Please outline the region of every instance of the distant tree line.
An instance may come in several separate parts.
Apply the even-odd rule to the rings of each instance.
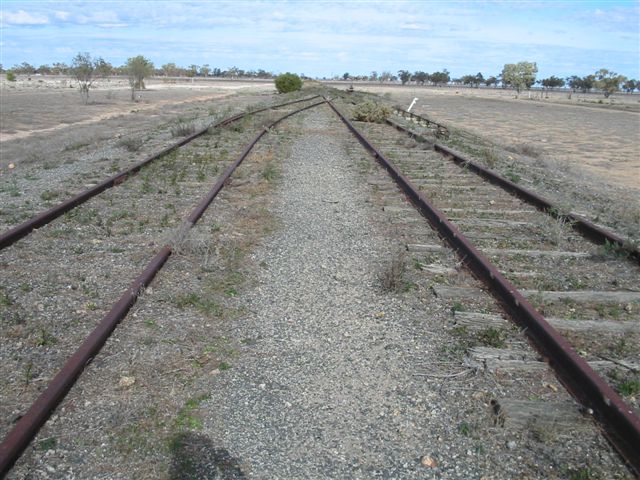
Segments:
[[[275,77],[275,74],[262,69],[253,70],[244,70],[234,66],[224,69],[212,67],[208,64],[200,65],[190,65],[186,67],[179,66],[174,63],[168,63],[159,67],[154,67],[151,76],[180,77],[201,77],[246,78],[271,79]],[[5,73],[11,70],[14,74],[27,75],[33,75],[37,74],[46,75],[73,75],[73,59],[71,64],[61,63],[57,63],[41,65],[37,67],[26,62],[16,65],[11,68],[6,70],[0,64],[0,73]],[[127,63],[117,68],[103,60],[104,66],[109,75],[126,75],[128,67]]]
[[[538,70],[536,62],[520,62],[513,64],[505,64],[501,73],[495,76],[485,77],[481,72],[465,75],[458,78],[451,78],[447,69],[431,73],[420,71],[411,72],[407,70],[399,70],[396,76],[386,71],[379,75],[375,70],[369,75],[353,75],[349,73],[333,77],[334,80],[370,81],[389,82],[400,82],[404,85],[410,83],[421,85],[441,86],[446,85],[463,85],[475,88],[486,87],[514,88],[518,94],[524,90],[529,90],[536,84],[547,92],[557,88],[569,87],[574,93],[578,91],[585,93],[596,90],[602,92],[606,98],[620,90],[630,93],[640,89],[640,81],[628,78],[606,69],[601,69],[593,74],[584,77],[572,76],[565,79],[554,76],[542,79],[536,79]]]
[[[69,65],[62,63],[57,63],[35,67],[26,62],[21,63],[6,71],[0,66],[0,73],[6,73],[7,81],[16,81],[16,74],[27,75],[64,75],[73,77],[77,82],[80,93],[85,103],[88,103],[90,91],[94,83],[97,79],[110,77],[114,75],[123,76],[128,79],[131,89],[131,100],[136,101],[136,92],[145,88],[144,79],[151,76],[180,77],[192,78],[197,77],[250,78],[270,79],[275,78],[273,74],[262,69],[246,71],[234,66],[225,70],[218,68],[210,68],[209,64],[199,66],[194,64],[187,67],[180,67],[173,63],[168,63],[157,69],[151,61],[140,55],[129,58],[123,66],[115,67],[100,57],[94,59],[88,52],[76,54]]]
[[[353,75],[347,72],[340,76],[332,77],[336,80],[373,81],[384,83],[396,82],[438,86],[451,85],[463,85],[475,88],[486,87],[514,88],[519,95],[523,89],[529,91],[536,83],[547,93],[556,88],[568,88],[573,92],[587,93],[595,90],[603,93],[607,98],[612,94],[621,90],[630,93],[640,89],[640,81],[623,76],[604,68],[584,77],[572,76],[563,79],[555,76],[536,80],[538,70],[536,62],[524,62],[505,64],[500,74],[486,77],[480,72],[452,79],[447,69],[433,72],[399,70],[396,75],[388,71],[373,71],[368,75]],[[132,64],[130,58],[124,65],[116,67],[100,58],[93,61],[88,53],[76,55],[70,65],[60,62],[36,67],[26,62],[21,63],[5,71],[0,63],[0,73],[6,73],[8,79],[15,79],[15,74],[30,75],[38,74],[47,75],[70,75],[78,80],[80,90],[86,101],[92,84],[96,78],[118,75],[129,77],[132,87],[132,99],[136,89],[144,88],[143,78],[148,76],[181,77],[193,78],[198,77],[274,79],[275,75],[262,69],[246,71],[235,66],[223,70],[208,64],[183,67],[171,62],[158,67],[141,56],[131,58],[139,60]],[[134,67],[142,68],[144,75],[136,80],[131,72]]]

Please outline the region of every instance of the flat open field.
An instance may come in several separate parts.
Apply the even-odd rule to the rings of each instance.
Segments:
[[[274,92],[273,82],[251,81],[169,81],[161,79],[148,79],[145,90],[136,92],[137,102],[131,102],[131,93],[126,79],[109,79],[96,83],[90,94],[89,102],[85,105],[73,81],[68,77],[43,77],[19,78],[16,83],[8,82],[3,78],[0,84],[0,100],[2,107],[0,118],[0,142],[3,146],[0,161],[0,175],[10,163],[18,164],[22,161],[41,159],[55,152],[57,147],[62,149],[110,137],[122,132],[144,131],[172,118],[193,116],[198,110],[198,104],[205,101],[226,98],[240,91],[252,94]]]

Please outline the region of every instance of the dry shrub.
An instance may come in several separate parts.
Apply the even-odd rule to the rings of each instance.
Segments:
[[[117,145],[125,148],[131,152],[135,152],[139,150],[142,146],[144,142],[141,138],[126,138],[119,141]]]
[[[359,104],[355,107],[353,114],[353,120],[374,123],[383,123],[391,114],[391,110],[388,106],[376,103],[372,101],[366,101]]]
[[[394,257],[389,265],[380,273],[379,277],[383,290],[387,292],[400,293],[406,290],[407,283],[405,279],[406,265],[406,259],[404,253],[401,252]]]
[[[171,134],[173,138],[187,136],[193,134],[195,131],[195,126],[193,123],[189,123],[182,121],[178,121],[175,125],[171,127]]]

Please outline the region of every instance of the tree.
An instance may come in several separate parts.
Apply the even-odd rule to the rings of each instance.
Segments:
[[[55,75],[60,75],[68,73],[69,67],[64,63],[57,62],[52,64],[51,73]]]
[[[198,71],[198,66],[194,64],[192,64],[187,68],[186,75],[187,77],[192,78],[196,76]]]
[[[415,71],[413,75],[413,79],[419,84],[424,86],[425,82],[429,81],[429,76],[430,75],[425,72],[421,71]]]
[[[496,77],[494,76],[490,76],[489,78],[485,79],[485,81],[484,82],[487,87],[489,87],[493,85],[497,85],[498,81]]]
[[[391,72],[387,71],[383,71],[379,76],[378,78],[380,82],[385,82],[392,81],[394,80],[394,76]]]
[[[167,63],[161,67],[161,69],[164,75],[168,77],[178,76],[179,72],[179,70],[175,63]]]
[[[131,88],[131,98],[133,102],[135,99],[135,90],[145,89],[144,78],[145,78],[153,74],[154,68],[153,63],[141,55],[136,56],[128,59],[125,67]]]
[[[623,85],[623,89],[628,93],[632,93],[635,89],[640,89],[640,81],[639,81],[632,79],[628,79]]]
[[[200,75],[206,77],[208,77],[211,70],[210,69],[209,64],[206,64],[200,67]]]
[[[351,75],[347,72],[345,72],[342,77],[344,81],[345,80],[349,80],[350,76]]]
[[[471,75],[465,75],[458,79],[462,84],[466,85],[470,85],[474,83],[475,79],[475,77]],[[455,81],[454,79],[454,83],[456,83]]]
[[[434,84],[436,86],[448,84],[450,80],[450,76],[448,71],[445,69],[441,72],[435,72],[430,75],[430,79]]]
[[[563,79],[553,76],[550,77],[542,80],[540,82],[544,89],[546,90],[547,94],[547,99],[548,97],[548,91],[553,88],[559,87],[563,87],[565,85],[565,81]]]
[[[610,95],[620,90],[620,84],[624,83],[627,79],[626,77],[613,72],[606,69],[600,69],[595,75],[596,78],[595,85],[598,89],[602,90],[605,98],[609,98]]]
[[[302,88],[303,83],[299,76],[295,74],[288,72],[280,75],[275,78],[275,85],[279,93],[286,93],[299,90]]]
[[[378,80],[378,75],[377,71],[372,71],[369,77],[369,78],[371,81],[375,81]]]
[[[582,93],[586,93],[594,87],[595,79],[595,75],[590,75],[583,77],[579,77],[574,75],[566,79],[568,84],[571,89],[575,92],[579,89]]]
[[[536,62],[520,62],[516,64],[505,64],[501,74],[503,83],[516,89],[517,93],[519,94],[523,88],[530,89],[535,82],[536,75],[538,70]]]
[[[404,70],[400,70],[399,72],[398,70],[398,75],[402,83],[402,85],[405,85],[411,78],[411,73],[408,71]]]
[[[70,70],[71,73],[78,83],[80,93],[84,100],[85,105],[88,103],[90,89],[96,79],[108,75],[111,67],[101,58],[93,60],[90,54],[86,52],[84,53],[79,53],[73,58]]]
[[[45,64],[40,66],[39,66],[37,70],[37,73],[44,75],[52,74],[51,73],[51,67]]]
[[[18,74],[23,74],[30,75],[35,73],[36,71],[35,67],[26,62],[22,62],[20,65],[16,65],[10,70]]]
[[[232,77],[233,78],[242,76],[244,72],[242,70],[235,66],[233,66],[227,70],[226,76]]]
[[[458,80],[463,83],[465,85],[471,85],[475,87],[476,88],[478,88],[480,84],[484,82],[484,78],[482,74],[482,73],[479,72],[475,75],[465,75]]]

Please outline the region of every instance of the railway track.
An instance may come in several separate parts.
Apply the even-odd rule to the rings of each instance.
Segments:
[[[175,151],[179,148],[200,137],[211,130],[227,126],[250,115],[258,114],[273,109],[311,100],[316,97],[299,99],[234,115],[200,129],[139,162],[126,169],[119,172],[47,210],[0,234],[0,250],[14,243],[28,234],[35,229],[47,224],[58,217],[106,190],[120,184],[157,160]]]
[[[203,129],[148,159],[7,232],[3,237],[7,246],[78,206],[63,219],[29,237],[3,258],[5,278],[13,278],[13,287],[28,293],[49,283],[66,284],[85,298],[90,295],[95,299],[82,305],[75,302],[35,307],[44,314],[25,329],[27,313],[14,308],[2,319],[6,325],[5,335],[24,339],[13,343],[3,357],[14,360],[3,365],[5,379],[16,384],[15,390],[21,396],[8,401],[2,406],[7,409],[44,388],[27,412],[19,415],[0,447],[0,473],[5,475],[92,359],[171,255],[181,248],[187,234],[221,190],[230,180],[230,176],[269,130],[288,117],[324,102],[312,103],[317,96],[274,106],[280,108],[303,102],[310,104],[281,116],[275,121],[257,114],[267,112],[270,107],[251,112],[252,123],[235,132]],[[119,188],[86,203],[89,199],[120,183],[160,157],[162,161],[147,168],[144,175],[136,177]],[[244,128],[251,129],[259,132],[238,155],[236,160],[229,164],[229,150],[238,151],[245,140]],[[52,282],[51,275],[58,275],[69,261],[69,255],[74,255],[74,261],[86,265],[82,272],[69,271]],[[184,219],[183,214],[206,187],[208,178],[214,177],[224,168],[214,185]],[[136,278],[116,303],[109,308],[108,303],[122,287],[119,279]],[[107,312],[95,328],[84,318],[89,312]],[[3,306],[12,307],[14,294],[8,285],[3,285]],[[173,188],[180,203],[161,205],[168,188]],[[28,364],[28,378],[24,388],[17,388],[24,378],[18,364]],[[58,266],[52,260],[51,251],[70,248],[61,252]],[[220,127],[247,116],[240,114],[215,125]],[[30,380],[53,378],[46,387]],[[150,245],[162,248],[154,255],[144,251]],[[54,352],[29,347],[54,347]],[[175,151],[189,142],[189,148]],[[65,356],[69,357],[57,374]],[[78,308],[69,314],[69,306]]]
[[[612,442],[634,469],[639,472],[640,421],[635,397],[640,369],[639,328],[640,282],[637,248],[625,249],[624,239],[572,214],[561,215],[544,199],[475,165],[456,152],[437,144],[433,150],[424,150],[406,142],[406,134],[417,135],[394,121],[388,125],[360,124],[363,135],[350,125],[355,135],[389,172],[408,198],[454,250],[460,259],[484,285],[471,279],[458,280],[459,271],[438,258],[445,253],[441,244],[412,241],[405,245],[415,261],[427,273],[434,295],[451,301],[456,332],[470,341],[479,335],[492,338],[493,347],[472,347],[468,352],[468,361],[489,372],[522,371],[541,369],[546,358],[565,385],[589,412],[594,412]],[[504,309],[534,344],[541,357],[532,356],[507,346]],[[407,204],[384,206],[386,210],[401,217],[415,221],[416,210]],[[574,230],[608,247],[608,251],[577,235]],[[488,292],[499,301],[499,306],[488,300]],[[390,126],[401,129],[402,133],[391,134]],[[625,394],[631,398],[631,406],[620,397]],[[375,147],[365,137],[373,139]]]
[[[638,267],[615,248],[605,252],[575,233],[575,218],[558,215],[556,219],[482,180],[468,168],[460,168],[437,153],[425,149],[388,125],[358,124],[358,128],[377,145],[373,151],[378,160],[393,159],[392,175],[401,176],[419,187],[418,195],[407,193],[410,203],[389,186],[389,179],[379,171],[372,172],[368,181],[379,196],[384,213],[404,238],[409,257],[420,271],[421,284],[452,306],[451,330],[464,348],[464,358],[454,357],[500,384],[505,373],[533,381],[551,362],[565,385],[575,395],[586,412],[601,423],[609,439],[637,472],[638,435],[637,400],[630,408],[620,397],[637,376],[640,294]],[[51,215],[47,213],[42,224],[26,222],[17,233],[10,233],[3,248],[21,238],[25,239],[3,253],[3,266],[14,281],[14,290],[2,290],[7,308],[18,290],[55,298],[55,289],[42,290],[36,285],[50,283],[53,274],[57,283],[78,291],[77,300],[37,308],[40,320],[24,338],[43,349],[13,347],[3,375],[19,384],[19,365],[27,363],[35,373],[21,393],[34,399],[45,386],[37,380],[51,378],[63,359],[72,356],[25,416],[21,417],[0,446],[0,472],[6,473],[74,382],[172,253],[180,249],[188,233],[226,183],[235,184],[230,175],[267,131],[263,129],[230,165],[228,158],[241,150],[246,137],[243,131],[204,129],[189,139],[189,146],[176,152],[177,145],[142,163],[163,157],[117,189],[108,192],[69,212],[87,199],[79,196]],[[553,401],[555,390],[546,393],[545,403],[518,397],[518,391],[501,385],[506,397],[491,400],[496,423],[504,422],[504,412],[508,410],[512,422],[528,425],[537,418],[539,429],[556,428],[559,414],[579,423],[585,421],[573,405]],[[412,207],[412,201],[444,236],[447,228],[456,234],[449,242],[477,277],[490,282],[503,276],[521,291],[480,283],[464,272]],[[77,277],[64,271],[70,255],[62,255],[55,264],[47,258],[57,242],[78,262],[92,265]],[[141,169],[143,164],[117,175],[92,190],[94,196]],[[206,182],[227,168],[194,210],[191,203]],[[484,252],[496,266],[496,270],[472,259],[463,248]],[[144,270],[109,312],[109,302],[120,294],[122,278],[132,278]],[[254,115],[245,130],[271,125],[270,114]],[[9,308],[16,338],[27,312]],[[564,338],[545,326],[541,313],[572,342],[579,355],[573,353]],[[541,355],[532,355],[523,340],[527,336],[542,344]],[[421,202],[431,197],[447,219],[441,220]],[[505,310],[519,321],[522,331],[508,327]],[[177,202],[162,205],[167,190],[175,190]],[[92,331],[92,317],[107,311],[99,327]],[[149,246],[161,247],[155,257],[142,252]],[[62,218],[28,236],[31,231],[64,214]],[[269,158],[274,148],[269,145],[258,153]],[[18,398],[2,414],[15,414]],[[608,384],[591,374],[591,366],[608,380]],[[47,329],[53,320],[64,336]],[[318,106],[325,101],[313,103],[286,115]],[[72,353],[85,336],[89,343]],[[227,152],[214,161],[210,152]],[[469,247],[457,228],[474,243]],[[499,296],[499,305],[487,292]],[[298,102],[315,102],[315,96]]]

